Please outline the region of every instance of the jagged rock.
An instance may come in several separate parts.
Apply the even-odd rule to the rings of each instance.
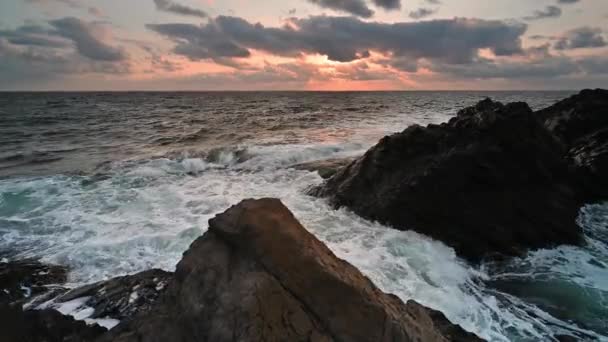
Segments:
[[[519,255],[528,249],[549,247],[561,244],[578,244],[582,242],[582,232],[575,222],[582,201],[579,187],[574,181],[564,156],[565,150],[525,103],[512,103],[505,105],[487,99],[470,108],[463,109],[447,123],[422,127],[413,125],[402,132],[384,138],[363,156],[341,170],[323,185],[313,190],[311,194],[328,197],[338,207],[345,206],[362,216],[401,229],[412,229],[442,241],[455,249],[459,255],[475,263],[486,258]]]
[[[165,289],[172,278],[172,273],[156,269],[152,269],[137,274],[114,278],[74,289],[56,299],[54,305],[58,305],[62,303],[71,301],[80,298],[87,297],[87,300],[82,304],[95,310],[89,318],[110,318],[118,320],[123,320],[131,318],[136,314],[145,312],[151,309],[154,303]]]
[[[580,173],[579,177],[585,184],[590,193],[590,200],[604,199],[608,194],[608,90],[597,89],[595,90],[583,90],[578,94],[561,101],[552,106],[537,112],[538,116],[542,118],[546,127],[554,133],[568,149],[568,155],[576,168]]]
[[[355,158],[353,157],[349,157],[345,158],[337,158],[322,160],[315,161],[293,165],[292,168],[299,170],[303,170],[315,172],[318,172],[323,179],[327,179],[334,175],[338,170],[347,165],[351,163]]]
[[[93,341],[107,330],[97,325],[88,325],[82,321],[77,321],[73,318],[69,316],[65,316],[58,312],[50,309],[42,310],[23,311],[21,308],[4,304],[0,304],[0,322],[2,322],[2,326],[0,334],[0,339],[4,342],[84,342]]]
[[[53,289],[54,285],[59,285],[64,283],[67,278],[67,268],[61,266],[44,264],[34,259],[26,259],[15,261],[3,260],[0,264],[0,304],[7,303],[22,302],[29,298],[40,295]]]
[[[371,341],[477,341],[477,337],[448,322],[443,315],[409,300],[406,305],[396,296],[385,294],[377,288],[353,266],[338,258],[322,243],[304,229],[285,206],[277,199],[246,200],[210,220],[209,231],[195,241],[177,266],[174,280],[153,309],[111,330],[101,341]]]

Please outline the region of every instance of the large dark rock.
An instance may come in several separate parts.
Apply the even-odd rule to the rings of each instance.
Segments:
[[[590,200],[602,199],[608,197],[608,90],[598,89],[594,90],[583,90],[578,94],[561,101],[536,113],[542,119],[546,127],[553,132],[568,149],[568,155],[579,173],[579,177],[585,184],[590,193]]]
[[[13,260],[14,261],[4,260],[0,262],[0,303],[8,303],[23,302],[31,298],[53,290],[53,288],[65,282],[67,278],[67,268],[61,266],[44,264],[35,259]]]
[[[396,296],[385,294],[377,288],[353,266],[338,258],[322,243],[304,229],[285,206],[277,199],[246,200],[210,220],[209,231],[193,243],[177,266],[174,280],[153,309],[111,330],[101,341],[394,341],[477,341],[477,337],[450,323],[442,314],[428,309],[411,300],[405,304]]]
[[[54,300],[55,305],[74,300],[80,298],[87,297],[87,300],[82,304],[95,310],[89,318],[110,318],[118,320],[123,320],[132,318],[135,314],[145,312],[151,309],[153,305],[160,295],[165,290],[173,275],[172,273],[156,269],[154,269],[131,275],[114,278],[74,289]]]
[[[575,222],[583,197],[564,157],[565,149],[548,130],[525,103],[512,103],[505,105],[488,99],[461,111],[447,123],[425,127],[412,126],[400,133],[384,138],[364,155],[340,171],[323,185],[311,192],[315,195],[326,196],[337,206],[346,206],[362,216],[401,229],[412,229],[442,241],[455,249],[460,256],[475,262],[488,258],[519,255],[528,249],[549,247],[561,244],[577,244],[582,242],[582,232]]]
[[[344,158],[334,158],[330,159],[313,161],[304,163],[297,164],[290,167],[299,170],[304,170],[313,172],[317,172],[323,179],[327,179],[334,175],[342,168],[346,166],[352,162],[356,158],[352,157],[348,157]]]
[[[73,318],[69,316],[65,316],[58,312],[50,309],[42,310],[23,311],[21,308],[4,304],[0,304],[0,322],[2,322],[0,334],[0,340],[4,342],[84,342],[93,341],[107,330],[97,325],[88,325],[83,321],[77,321]]]

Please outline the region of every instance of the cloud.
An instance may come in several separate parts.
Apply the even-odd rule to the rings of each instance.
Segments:
[[[386,10],[397,10],[401,8],[401,0],[372,0],[373,3],[378,7],[382,8]]]
[[[420,22],[383,23],[363,21],[353,17],[314,16],[300,19],[293,18],[282,27],[266,27],[259,23],[253,24],[241,18],[220,16],[200,26],[188,24],[148,24],[148,28],[175,41],[174,53],[185,56],[193,60],[222,57],[248,57],[251,49],[264,51],[275,55],[293,57],[305,54],[315,54],[326,55],[330,60],[344,62],[365,58],[372,51],[397,57],[405,57],[415,60],[423,58],[458,64],[473,62],[478,55],[480,49],[488,49],[497,55],[512,55],[522,53],[521,38],[527,28],[526,24],[489,20],[456,18],[447,20],[436,20]]]
[[[580,65],[569,58],[564,56],[547,58],[546,56],[535,60],[517,61],[496,61],[483,59],[474,64],[466,65],[434,65],[431,67],[433,71],[443,74],[451,75],[461,79],[492,79],[496,78],[507,79],[532,79],[536,78],[549,79],[565,76],[577,73],[581,71]]]
[[[580,0],[557,0],[557,3],[560,4],[572,4],[580,2]]]
[[[207,13],[199,9],[192,8],[184,5],[173,2],[169,0],[154,0],[155,5],[158,10],[170,13],[186,16],[190,16],[202,18],[206,18],[208,17]]]
[[[308,0],[308,2],[312,3],[320,7],[333,10],[348,13],[357,16],[365,18],[369,18],[373,16],[374,12],[369,8],[363,0]]]
[[[562,37],[558,39],[554,46],[555,49],[560,50],[568,50],[580,48],[593,48],[604,47],[608,45],[603,36],[602,30],[599,28],[585,27],[581,27],[569,31]]]
[[[25,25],[13,30],[0,30],[0,38],[5,38],[7,42],[14,45],[27,46],[35,46],[53,48],[65,48],[70,46],[70,41],[60,37],[50,36],[47,29],[37,25]]]
[[[55,28],[54,34],[63,37],[72,41],[75,45],[76,49],[80,54],[93,60],[106,61],[119,61],[124,60],[128,57],[121,49],[108,45],[98,36],[95,25],[73,17],[68,17],[60,19],[53,20],[48,23]]]
[[[530,21],[543,19],[560,17],[562,13],[562,11],[559,7],[555,6],[548,6],[543,10],[535,10],[531,16],[524,17],[524,20],[526,20]]]
[[[91,60],[77,54],[35,45],[27,46],[9,44],[4,38],[0,38],[0,83],[4,89],[30,89],[34,86],[39,87],[47,85],[53,87],[53,82],[64,80],[68,77],[75,76],[80,78],[90,74],[123,75],[130,73],[130,66],[125,61],[121,63]]]
[[[419,19],[427,17],[435,13],[436,13],[437,10],[435,9],[424,8],[420,8],[416,10],[409,13],[409,17],[415,19]]]

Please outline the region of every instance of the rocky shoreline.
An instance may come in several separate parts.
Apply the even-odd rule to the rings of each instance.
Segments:
[[[44,264],[34,260],[10,260],[4,257],[0,263],[0,319],[8,323],[3,335],[10,341],[256,341],[260,340],[371,341],[474,341],[482,339],[450,322],[442,313],[381,291],[354,267],[336,256],[298,222],[290,211],[277,199],[244,200],[211,220],[208,231],[192,243],[173,273],[155,269],[70,290],[64,287],[69,270],[61,266]],[[326,181],[309,192],[315,196],[326,197],[335,207],[346,207],[361,216],[400,229],[412,229],[446,243],[461,257],[473,263],[504,260],[531,250],[567,244],[582,244],[585,239],[575,219],[582,204],[604,200],[608,192],[608,90],[587,90],[535,113],[524,103],[504,104],[487,99],[461,111],[448,122],[440,125],[414,126],[385,138],[359,158],[335,159],[295,165],[296,169],[318,171]],[[63,309],[76,306],[81,307],[79,320],[61,314]],[[554,336],[559,340],[573,340],[573,336]],[[95,324],[105,320],[110,330]]]

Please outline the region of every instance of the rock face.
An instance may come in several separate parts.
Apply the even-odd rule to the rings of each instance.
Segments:
[[[285,206],[277,199],[246,200],[210,220],[210,230],[193,243],[178,265],[174,280],[153,309],[110,331],[101,341],[368,341],[477,341],[477,337],[448,322],[442,314],[424,307],[412,301],[405,304],[395,296],[383,293],[377,288],[353,266],[338,258],[322,243],[304,229]]]
[[[9,303],[20,302],[34,296],[40,295],[52,289],[49,285],[63,284],[67,278],[67,269],[61,266],[44,264],[34,259],[25,259],[27,260],[11,261],[6,260],[0,263],[0,303]]]
[[[561,244],[578,244],[582,241],[581,230],[575,223],[582,197],[564,156],[565,150],[525,103],[512,103],[505,105],[488,99],[461,111],[447,123],[425,127],[412,126],[400,133],[384,138],[364,155],[340,171],[323,185],[311,192],[315,195],[328,197],[337,206],[346,206],[362,216],[401,229],[412,229],[442,241],[453,247],[460,256],[474,262],[484,259],[518,255],[528,249],[549,247]]]
[[[2,342],[83,342],[94,341],[107,330],[97,325],[88,325],[83,321],[77,321],[69,316],[65,316],[58,312],[50,309],[44,310],[23,311],[17,307],[12,307],[5,304],[0,304],[0,320],[2,323],[2,330],[0,334]]]
[[[109,280],[88,285],[72,290],[55,300],[56,303],[62,303],[74,300],[79,298],[88,297],[84,305],[93,308],[95,312],[88,318],[110,318],[118,320],[130,319],[138,313],[149,311],[172,278],[172,273],[154,269],[146,271],[132,275],[114,278]]]
[[[327,179],[335,174],[342,168],[346,166],[352,162],[356,158],[352,157],[346,158],[338,158],[322,160],[315,161],[293,165],[292,167],[298,170],[316,171],[323,179]]]
[[[608,147],[608,90],[597,89],[595,90],[585,90],[552,106],[537,112],[538,116],[543,120],[546,127],[556,135],[568,150],[568,155],[576,168],[580,173],[580,178],[587,182],[587,188],[591,191],[590,195],[596,199],[608,197]]]

